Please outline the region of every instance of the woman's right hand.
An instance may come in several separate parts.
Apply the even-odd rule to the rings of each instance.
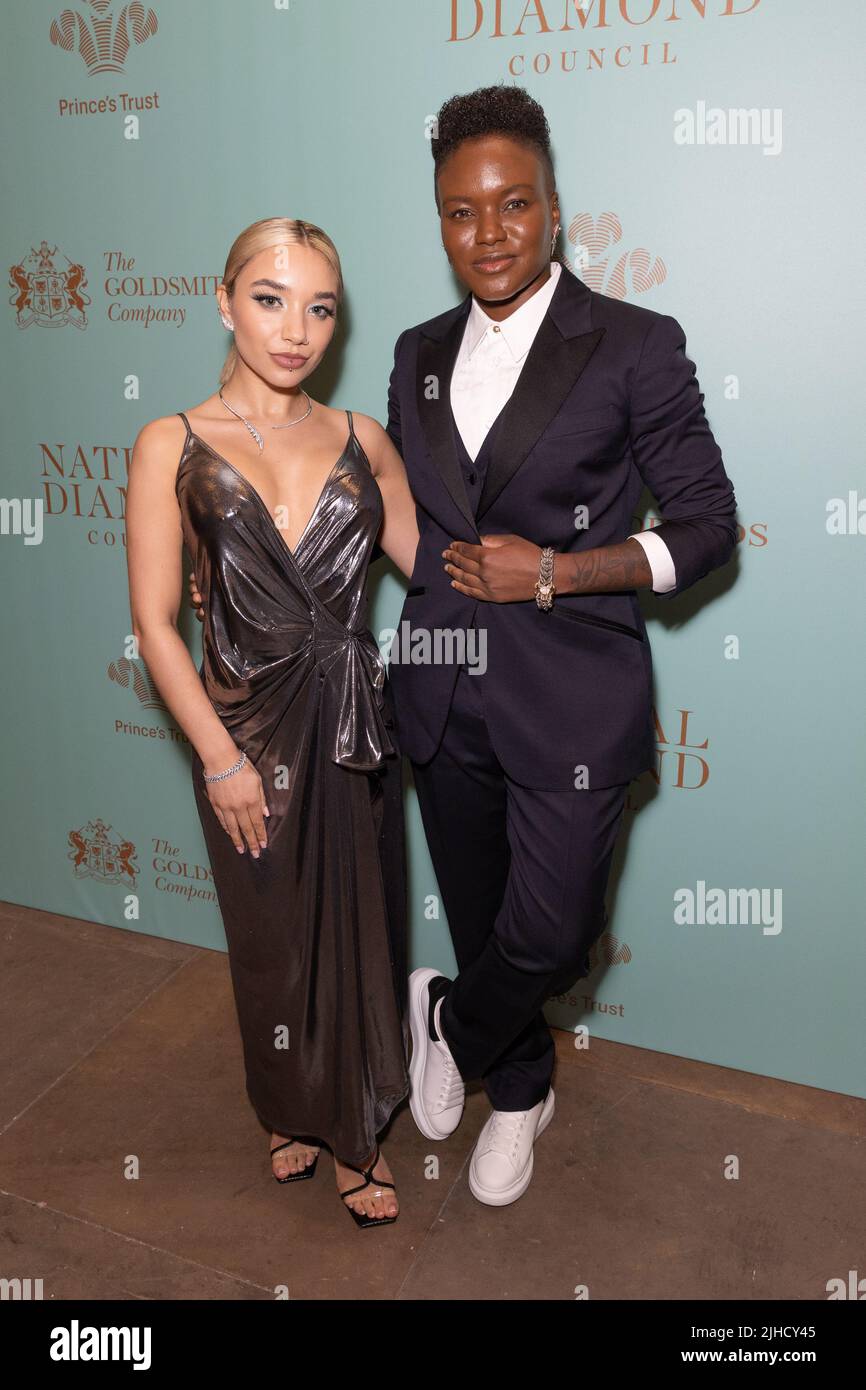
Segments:
[[[209,799],[222,826],[240,852],[244,852],[244,841],[248,845],[253,858],[259,858],[260,848],[268,847],[264,817],[269,815],[262,779],[249,758],[239,771],[220,781],[203,783]],[[204,767],[203,771],[209,775],[225,769]]]
[[[196,615],[200,622],[204,620],[204,613],[202,596],[197,587],[197,583],[195,573],[191,572],[189,576],[189,583],[190,603],[196,612]]]

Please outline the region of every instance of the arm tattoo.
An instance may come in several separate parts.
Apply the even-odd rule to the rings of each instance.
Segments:
[[[652,586],[652,571],[644,549],[637,540],[630,538],[624,542],[595,548],[583,552],[559,554],[555,557],[555,585],[558,593],[573,593],[614,592]]]

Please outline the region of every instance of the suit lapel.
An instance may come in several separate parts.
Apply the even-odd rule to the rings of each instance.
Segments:
[[[590,330],[590,291],[563,266],[557,287],[527,355],[513,392],[502,410],[476,515],[478,522],[524,462],[540,436],[554,418],[584,369],[605,333],[604,328]]]
[[[514,390],[497,419],[495,437],[477,514],[473,514],[450,425],[450,384],[471,304],[471,293],[433,328],[421,328],[418,353],[417,407],[424,434],[445,487],[476,536],[480,519],[524,462],[542,432],[558,412],[606,332],[603,328],[591,329],[591,291],[563,265],[557,287],[530,348]]]
[[[417,365],[417,408],[424,434],[443,482],[456,505],[467,521],[473,532],[477,536],[472,506],[467,493],[451,427],[450,384],[471,303],[471,293],[455,310],[450,322],[440,329],[440,336],[430,336],[422,329],[419,343]]]

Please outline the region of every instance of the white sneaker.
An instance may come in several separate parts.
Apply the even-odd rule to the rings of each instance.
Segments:
[[[417,1126],[425,1137],[436,1140],[447,1138],[456,1128],[464,1111],[465,1085],[449,1049],[444,1041],[431,1039],[429,1032],[429,983],[442,973],[430,968],[420,968],[412,972],[409,982],[409,1000],[412,1049],[409,1071],[410,1077],[410,1109]],[[434,1029],[439,1033],[440,998],[434,1010]]]
[[[482,1129],[470,1162],[469,1187],[474,1196],[483,1203],[496,1206],[504,1206],[518,1199],[525,1191],[531,1180],[534,1163],[533,1142],[546,1128],[554,1114],[554,1093],[551,1087],[546,1098],[528,1111],[493,1111]]]

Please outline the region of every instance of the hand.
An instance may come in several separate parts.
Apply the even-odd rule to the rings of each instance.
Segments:
[[[244,837],[254,859],[259,857],[260,848],[267,848],[267,835],[263,817],[269,815],[261,777],[249,758],[240,770],[221,781],[204,784],[209,799],[222,826],[240,852],[244,852]],[[203,768],[208,775],[225,769],[219,768]]]
[[[443,556],[447,562],[443,568],[452,576],[452,585],[461,592],[477,599],[495,602],[509,602],[534,598],[542,549],[533,543],[518,536],[507,535],[482,535],[480,546],[465,542],[452,541]]]
[[[202,594],[198,591],[195,573],[191,572],[189,576],[190,605],[195,609],[197,618],[202,622],[204,619],[204,612]]]

